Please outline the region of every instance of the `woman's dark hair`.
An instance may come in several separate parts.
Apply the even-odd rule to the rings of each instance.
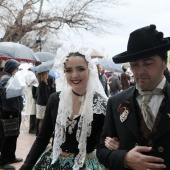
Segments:
[[[83,57],[87,63],[88,63],[86,59],[85,59],[85,55],[82,54],[78,52],[73,52],[69,53],[69,55],[67,57],[67,59],[70,57],[74,56],[78,56]],[[64,65],[65,67],[65,62]],[[66,61],[67,61],[68,60],[66,60]]]

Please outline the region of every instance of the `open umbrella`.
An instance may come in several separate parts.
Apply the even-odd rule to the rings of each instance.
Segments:
[[[97,62],[97,64],[101,64],[104,70],[106,70],[116,72],[123,72],[122,68],[120,64],[115,64],[113,61],[109,60],[101,60]]]
[[[103,58],[104,56],[104,55],[97,51],[98,50],[92,49],[91,58]]]
[[[35,54],[39,59],[41,62],[49,61],[50,60],[54,60],[55,56],[55,55],[49,52],[36,52]]]
[[[57,70],[53,68],[49,71],[49,75],[50,75],[56,79],[60,77],[60,75],[57,71]]]
[[[51,70],[54,64],[54,61],[53,60],[49,60],[51,61],[42,62],[40,65],[36,66],[35,70],[37,74],[43,72],[50,70]]]
[[[11,58],[19,61],[30,62],[34,62],[39,61],[39,60],[34,53],[30,48],[24,45],[18,43],[10,42],[0,42],[0,60],[6,60],[11,59]]]
[[[99,58],[99,59],[104,58],[104,55],[98,51],[92,48],[90,48],[91,50],[90,55],[92,59]],[[83,47],[82,47],[83,50],[87,50],[88,52],[89,48]]]

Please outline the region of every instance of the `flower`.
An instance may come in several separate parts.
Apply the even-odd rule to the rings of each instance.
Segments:
[[[121,114],[121,112],[122,114],[125,109],[129,111],[130,111],[130,102],[126,101],[124,103],[120,104],[117,110],[117,112]]]

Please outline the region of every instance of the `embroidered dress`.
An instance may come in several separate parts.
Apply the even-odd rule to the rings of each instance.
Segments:
[[[37,162],[33,169],[34,170],[72,170],[74,165],[75,159],[76,156],[79,151],[77,146],[78,144],[76,140],[77,131],[79,131],[79,125],[78,125],[81,120],[81,116],[79,115],[74,117],[72,120],[68,117],[66,123],[66,140],[61,147],[62,151],[55,162],[52,164],[53,155],[52,146],[47,147],[46,151],[43,153]],[[87,140],[87,151],[83,165],[79,170],[106,170],[106,168],[98,162],[96,155],[95,147],[97,142],[96,140],[100,134],[101,128],[102,130],[102,125],[104,121],[104,115],[101,113],[105,113],[106,106],[107,102],[102,96],[96,93],[94,96],[93,101],[93,121],[91,124],[91,131],[92,131],[90,136]],[[66,150],[68,149],[69,151]]]
[[[75,154],[71,153],[65,154],[67,155],[61,154],[58,158],[58,159],[55,163],[51,165],[52,159],[52,148],[50,145],[45,152],[42,155],[37,163],[33,169],[34,170],[72,170],[74,163]],[[101,164],[99,162],[96,156],[96,151],[92,151],[94,152],[87,154],[84,164],[82,168],[79,169],[81,170],[106,170],[106,168]]]

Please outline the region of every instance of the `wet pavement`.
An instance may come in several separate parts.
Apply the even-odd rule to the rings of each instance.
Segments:
[[[35,139],[35,135],[34,134],[30,134],[27,132],[23,132],[25,133],[21,133],[17,141],[16,157],[21,158],[23,158],[25,160],[26,157]],[[20,170],[19,169],[23,163],[24,162],[19,162],[21,163],[10,164],[16,167],[16,170]]]
[[[29,134],[28,132],[29,120],[29,116],[23,116],[22,119],[21,128],[21,132],[17,141],[16,157],[25,159],[35,139],[36,138],[34,134]],[[11,164],[11,165],[15,166],[16,170],[20,170],[19,169],[23,163],[24,162],[19,162],[21,163],[17,163]]]

